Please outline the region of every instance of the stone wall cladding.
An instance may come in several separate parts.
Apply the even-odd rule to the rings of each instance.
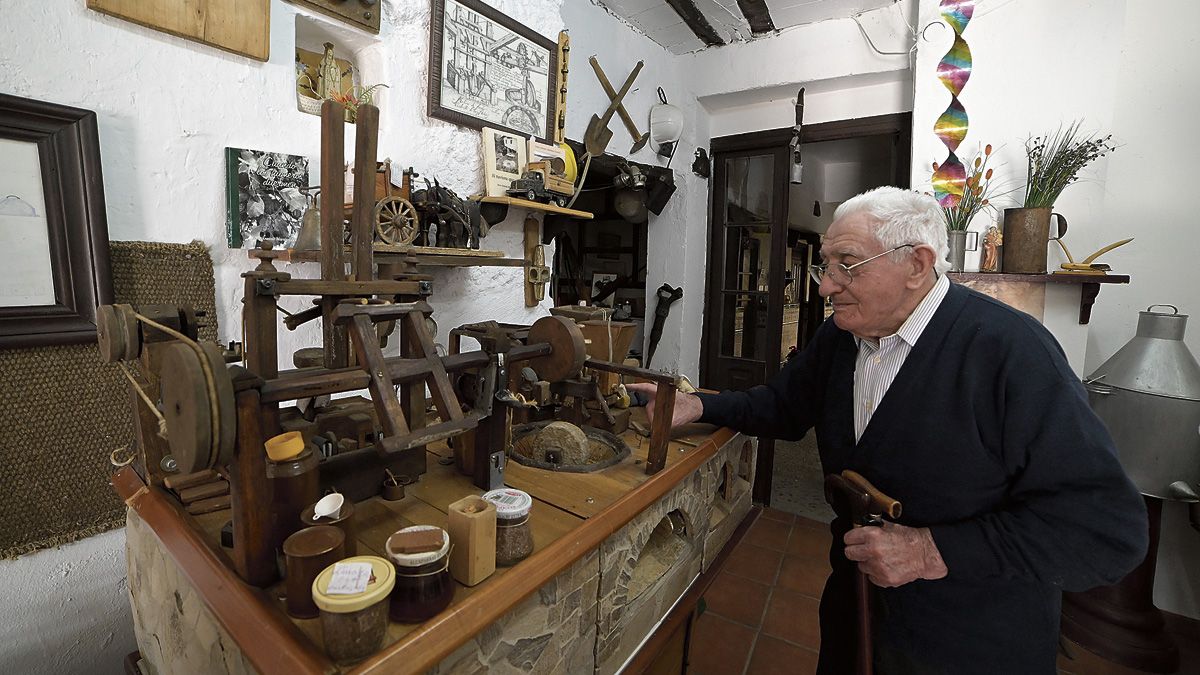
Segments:
[[[205,603],[171,557],[166,553],[152,530],[133,510],[128,509],[126,526],[126,553],[128,564],[131,605],[138,650],[158,675],[177,673],[228,673],[234,675],[250,675],[257,672],[245,658],[237,644],[217,622]]]
[[[707,571],[731,537],[733,532],[749,512],[752,505],[752,486],[755,478],[758,440],[738,434],[720,450],[702,468],[700,472],[705,481],[704,493],[709,501],[710,520],[704,539],[702,569]],[[717,494],[722,468],[728,463],[732,468],[731,476],[734,482],[732,498],[727,501]],[[739,475],[743,450],[748,443],[751,449],[748,475],[745,479]]]
[[[453,675],[529,673],[536,675],[585,675],[593,672],[596,635],[600,555],[598,550],[593,550],[445,659],[428,673],[432,675]],[[520,569],[512,569],[506,574],[520,574]]]
[[[705,491],[707,481],[703,469],[693,473],[601,545],[601,564],[598,637],[596,647],[596,663],[599,672],[610,672],[620,665],[646,634],[635,630],[633,624],[641,624],[651,617],[650,626],[666,612],[698,571],[704,536],[708,529],[710,501]],[[669,512],[679,510],[684,516],[688,548],[675,564],[636,598],[628,598],[628,587],[639,556],[657,525]],[[621,639],[625,632],[635,633],[633,644]],[[679,583],[679,573],[695,568],[694,573],[688,572],[681,587]]]

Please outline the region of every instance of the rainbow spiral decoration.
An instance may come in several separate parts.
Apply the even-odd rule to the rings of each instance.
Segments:
[[[949,50],[940,61],[937,68],[938,78],[951,93],[951,103],[934,124],[934,132],[948,149],[948,158],[936,167],[931,180],[935,197],[944,208],[957,206],[962,197],[966,178],[966,169],[955,153],[967,133],[969,120],[966,111],[958,97],[970,78],[972,66],[972,59],[969,47],[962,35],[973,14],[975,0],[942,0],[939,6],[941,15],[954,32],[954,41]]]

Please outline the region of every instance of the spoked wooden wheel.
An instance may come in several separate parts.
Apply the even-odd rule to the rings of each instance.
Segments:
[[[418,222],[415,208],[409,201],[399,197],[386,197],[378,202],[374,210],[376,231],[382,241],[388,244],[397,245],[406,245],[412,243],[418,232]]]

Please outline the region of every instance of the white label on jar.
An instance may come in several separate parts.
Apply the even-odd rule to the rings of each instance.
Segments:
[[[344,595],[359,594],[365,591],[371,579],[372,573],[372,565],[368,562],[340,562],[335,564],[334,570],[327,589],[326,593],[332,595]]]
[[[492,500],[507,505],[513,505],[521,503],[523,500],[523,496],[519,495],[503,494],[492,496]]]

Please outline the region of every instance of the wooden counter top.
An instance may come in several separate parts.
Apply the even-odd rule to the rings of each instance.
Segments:
[[[644,474],[649,441],[630,431],[622,436],[632,451],[621,463],[591,474],[553,472],[524,466],[510,460],[506,468],[506,484],[527,491],[535,498],[530,520],[536,549],[528,559],[511,568],[498,567],[496,573],[472,589],[458,584],[451,607],[423,624],[390,623],[382,651],[348,672],[425,672],[630,521],[704,463],[735,436],[731,430],[691,424],[673,432],[665,470],[651,476]],[[282,582],[262,591],[239,580],[219,543],[219,529],[231,517],[228,510],[195,517],[185,514],[171,497],[157,488],[147,487],[128,466],[114,477],[114,486],[129,506],[152,528],[163,548],[195,586],[216,619],[235,640],[250,662],[262,672],[312,673],[337,672],[337,668],[324,657],[318,620],[291,620],[283,611]],[[430,446],[426,473],[417,483],[407,486],[404,500],[389,502],[376,497],[356,504],[355,524],[360,554],[383,555],[384,541],[396,530],[415,523],[446,527],[448,504],[481,491],[453,466],[451,450],[441,443]],[[634,414],[644,421],[644,410]]]

